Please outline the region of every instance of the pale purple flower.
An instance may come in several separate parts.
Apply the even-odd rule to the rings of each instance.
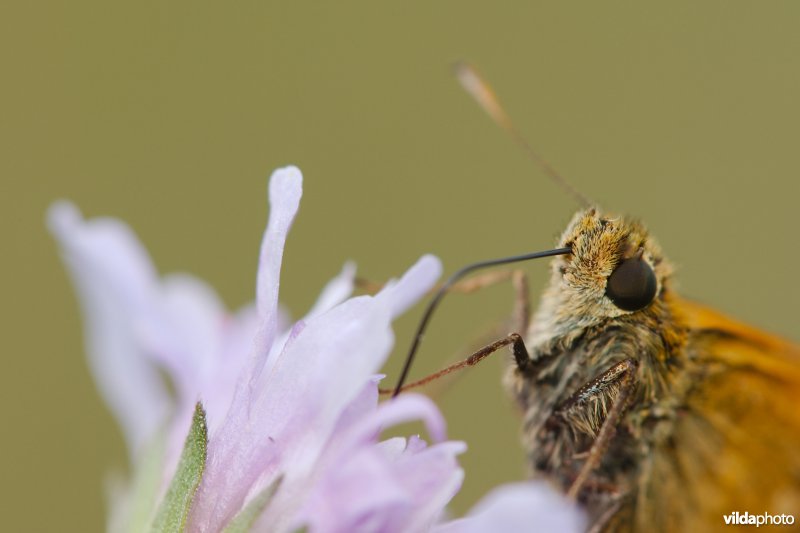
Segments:
[[[130,482],[117,482],[112,491],[112,519],[108,529],[131,531],[148,529],[177,469],[189,430],[203,426],[192,422],[197,401],[205,408],[208,440],[196,483],[186,494],[186,511],[179,526],[191,531],[218,531],[235,527],[260,531],[292,531],[305,527],[314,532],[395,531],[485,532],[487,523],[501,512],[510,527],[527,530],[546,502],[561,530],[579,530],[581,516],[541,486],[516,487],[483,505],[473,517],[442,525],[443,509],[460,487],[463,474],[455,458],[465,449],[464,443],[445,440],[445,424],[437,408],[422,395],[409,394],[378,404],[377,374],[394,344],[390,322],[430,290],[442,271],[438,259],[425,255],[397,281],[389,284],[377,295],[351,298],[354,268],[349,264],[330,282],[309,314],[292,324],[278,305],[279,276],[285,240],[300,202],[302,178],[298,169],[290,167],[274,172],[269,189],[271,211],[259,258],[256,305],[232,314],[226,311],[211,287],[186,274],[159,278],[143,247],[126,225],[112,219],[83,220],[72,204],[59,203],[50,210],[50,226],[59,241],[86,317],[86,341],[90,364],[101,393],[122,426],[134,472]],[[418,437],[379,440],[382,430],[409,420],[422,420],[435,444],[429,446]],[[161,374],[168,376],[175,394],[171,394]]]

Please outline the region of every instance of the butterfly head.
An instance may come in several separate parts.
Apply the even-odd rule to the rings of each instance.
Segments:
[[[574,313],[597,317],[615,317],[637,312],[646,309],[659,299],[665,289],[671,270],[657,245],[638,221],[612,216],[593,207],[576,214],[561,237],[560,246],[572,248],[572,254],[557,257],[553,264],[553,279],[558,299]]]

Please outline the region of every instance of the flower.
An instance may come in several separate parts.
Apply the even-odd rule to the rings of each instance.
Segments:
[[[126,225],[112,219],[83,220],[75,207],[62,201],[51,208],[49,220],[75,284],[85,317],[87,352],[99,389],[122,427],[134,472],[132,478],[113,487],[110,530],[268,531],[396,531],[474,531],[498,512],[528,528],[531,503],[508,505],[515,497],[495,497],[469,518],[441,525],[444,507],[460,487],[463,474],[455,458],[466,449],[464,443],[445,440],[445,423],[437,408],[423,395],[405,394],[390,402],[378,403],[377,373],[393,346],[392,320],[421,298],[432,286],[442,271],[438,259],[427,255],[376,295],[352,297],[354,269],[349,263],[325,288],[316,304],[304,318],[292,324],[278,305],[279,276],[285,240],[299,206],[303,180],[298,168],[288,167],[274,172],[269,185],[270,214],[259,257],[256,304],[233,314],[226,311],[212,289],[192,276],[174,275],[160,279],[143,247]],[[381,430],[410,420],[422,420],[435,444],[428,445],[417,436],[380,441]],[[581,518],[570,509],[556,514],[576,528]],[[510,495],[531,494],[531,485],[506,491]]]

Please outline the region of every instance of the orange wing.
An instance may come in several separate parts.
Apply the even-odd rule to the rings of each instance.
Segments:
[[[715,310],[685,299],[681,299],[677,302],[681,313],[692,331],[697,332],[718,332],[719,336],[713,349],[714,355],[721,362],[738,367],[752,367],[755,371],[800,385],[800,345],[772,334],[765,332],[726,316]]]
[[[735,512],[755,514],[792,514],[800,524],[800,346],[729,318],[711,309],[686,300],[677,300],[674,306],[690,329],[686,353],[687,383],[685,399],[677,406],[675,418],[668,423],[661,438],[656,437],[648,461],[643,465],[636,507],[636,523],[640,530],[683,531],[713,531],[726,529],[723,516]]]

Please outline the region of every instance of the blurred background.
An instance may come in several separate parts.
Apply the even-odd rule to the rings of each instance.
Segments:
[[[660,6],[631,3],[517,3],[513,6],[441,1],[319,3],[246,1],[232,3],[187,1],[119,3],[81,0],[7,3],[0,18],[0,52],[3,68],[0,132],[3,362],[0,378],[0,418],[4,425],[0,457],[0,498],[6,530],[47,531],[100,531],[104,526],[103,480],[110,469],[126,467],[123,444],[116,425],[99,398],[84,361],[80,318],[74,294],[44,224],[45,209],[57,198],[70,198],[89,216],[112,215],[127,221],[147,246],[161,272],[188,271],[208,280],[232,309],[253,299],[257,249],[267,216],[266,181],[273,168],[291,163],[303,169],[305,194],[285,255],[281,299],[297,317],[310,307],[321,287],[349,259],[357,261],[360,275],[380,281],[400,273],[425,252],[438,254],[448,273],[471,261],[549,248],[578,206],[546,178],[461,90],[450,72],[454,60],[469,59],[493,84],[512,116],[538,150],[584,193],[608,209],[642,217],[676,266],[680,291],[763,328],[800,340],[797,324],[798,199],[800,99],[800,5],[793,2],[673,2]],[[500,383],[506,355],[466,372],[436,394],[453,438],[467,440],[465,486],[451,507],[460,515],[493,486],[525,477],[524,459],[518,443],[518,418]],[[435,319],[412,375],[421,377],[468,352],[498,328],[511,310],[512,289],[501,285],[474,296],[450,296]],[[421,310],[419,306],[397,323],[397,347],[386,372],[394,379]],[[546,263],[527,265],[535,301],[546,279]]]

